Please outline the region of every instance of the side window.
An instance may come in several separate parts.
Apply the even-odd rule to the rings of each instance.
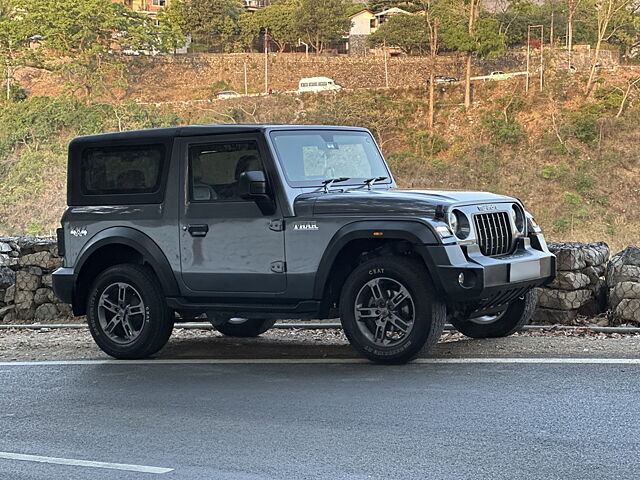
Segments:
[[[191,146],[189,150],[189,200],[196,202],[229,201],[242,201],[238,193],[238,181],[242,172],[253,171],[264,171],[256,142],[250,141],[246,142],[230,142]]]
[[[82,155],[80,168],[81,172],[81,191],[83,195],[125,195],[148,194],[157,192],[160,186],[164,159],[164,147],[160,145],[148,145],[144,146],[111,147],[87,148]]]

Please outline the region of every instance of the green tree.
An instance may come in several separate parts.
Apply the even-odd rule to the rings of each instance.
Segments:
[[[180,6],[183,25],[187,32],[191,34],[195,41],[207,44],[220,46],[225,52],[236,51],[242,46],[238,21],[244,11],[242,0],[184,0]]]
[[[296,26],[302,38],[313,47],[317,54],[321,53],[328,43],[338,40],[350,29],[351,22],[348,16],[348,4],[342,0],[325,0],[321,1],[313,0],[300,0],[300,6],[296,15]]]
[[[13,75],[14,70],[20,66],[27,64],[29,60],[33,60],[33,55],[28,47],[30,42],[28,33],[24,26],[24,22],[16,1],[14,0],[0,0],[0,74],[1,72],[0,82],[4,87],[2,98],[10,100],[17,84],[14,82]]]
[[[269,37],[278,47],[280,52],[284,52],[288,46],[296,43],[300,35],[296,27],[296,20],[298,12],[299,4],[298,0],[280,0],[274,1],[271,5],[252,13],[246,13],[241,16],[239,20],[240,30],[244,40],[245,45],[249,46],[263,33],[265,28],[268,29]]]
[[[145,15],[134,12],[120,4],[113,3],[109,0],[16,0],[20,13],[20,17],[29,38],[37,39],[39,46],[36,50],[44,67],[65,74],[72,91],[82,90],[88,98],[96,94],[109,94],[109,86],[123,84],[125,66],[118,52],[129,49],[150,51],[164,48],[158,31],[153,20]]]
[[[409,55],[421,55],[425,53],[429,50],[429,34],[428,25],[423,15],[415,15],[397,14],[392,16],[380,26],[380,28],[370,36],[369,40],[372,46],[379,46],[384,43],[388,46],[395,46],[401,49],[405,53]]]
[[[471,104],[471,81],[472,61],[474,56],[481,57],[494,57],[503,54],[506,49],[506,35],[500,32],[500,26],[498,20],[492,16],[481,11],[481,0],[451,0],[444,4],[443,17],[441,27],[441,38],[445,48],[466,54],[465,91],[465,108],[469,108]]]
[[[415,12],[421,9],[420,1],[404,0],[406,1],[398,0],[372,0],[368,2],[368,8],[377,13],[391,8],[400,8],[409,12]]]

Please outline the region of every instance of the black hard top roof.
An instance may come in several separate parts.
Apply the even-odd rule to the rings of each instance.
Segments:
[[[154,139],[161,140],[176,137],[182,137],[223,134],[242,133],[252,133],[269,130],[296,130],[311,129],[315,130],[320,129],[333,130],[338,129],[366,131],[366,129],[358,127],[307,125],[265,124],[210,124],[208,125],[196,125],[162,128],[138,130],[92,135],[75,138],[71,143],[129,141]]]

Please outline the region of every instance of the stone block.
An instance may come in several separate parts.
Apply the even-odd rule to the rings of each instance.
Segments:
[[[540,308],[540,307],[535,310],[532,320],[533,323],[558,324],[572,324],[578,315],[577,310],[561,310],[545,308]]]
[[[11,258],[9,255],[0,253],[0,267],[5,267],[10,266],[11,262]]]
[[[606,280],[607,284],[611,289],[615,284],[623,282],[640,282],[640,266],[610,263],[607,269],[606,276]]]
[[[37,322],[42,322],[53,321],[58,318],[58,310],[55,304],[50,303],[46,303],[37,307],[34,313],[34,320]]]
[[[14,307],[13,305],[8,305],[10,306],[7,306],[0,308],[0,322],[3,322],[5,317],[9,314],[12,313],[13,313]]]
[[[40,286],[41,282],[41,276],[23,271],[16,272],[16,278],[15,283],[18,291],[24,290],[25,291],[33,291],[37,290]]]
[[[579,272],[569,272],[559,271],[556,278],[551,284],[547,285],[547,288],[565,290],[578,290],[587,287],[591,282],[588,276]]]
[[[15,294],[15,285],[9,286],[6,290],[4,297],[4,303],[6,304],[10,304],[14,302]]]
[[[59,317],[65,318],[69,318],[73,316],[72,308],[70,304],[59,303],[55,305],[58,309],[59,315]]]
[[[562,290],[556,290],[544,288],[540,290],[538,305],[542,307],[560,310],[576,310],[589,301],[593,294],[590,290],[585,289],[581,290],[568,291]]]
[[[52,290],[48,288],[39,288],[34,295],[34,301],[36,305],[41,305],[47,303],[55,303],[57,300]]]
[[[581,274],[586,275],[589,279],[591,285],[596,285],[599,279],[604,276],[606,269],[606,265],[599,265],[597,266],[592,266],[586,267],[580,271]]]
[[[42,286],[50,288],[52,288],[52,275],[50,274],[47,274],[43,275],[41,280]]]
[[[588,266],[602,265],[606,263],[609,257],[609,249],[606,243],[601,242],[586,244],[574,242],[562,242],[560,243],[548,243],[549,249],[557,256],[557,267],[559,271],[567,271],[580,270]]]
[[[16,283],[16,275],[14,271],[7,267],[0,266],[0,288],[6,288]]]
[[[632,322],[640,324],[640,299],[631,299],[625,298],[617,305],[614,311],[614,315],[617,320],[625,322]]]
[[[623,299],[640,299],[640,282],[630,282],[626,281],[615,284],[612,288],[609,289],[609,303],[612,310],[614,310]]]
[[[8,253],[12,251],[13,250],[10,245],[9,243],[1,242],[0,243],[0,253]]]
[[[19,260],[19,266],[33,266],[48,270],[52,270],[58,268],[61,264],[61,259],[53,257],[53,255],[48,251],[43,251],[21,256]]]

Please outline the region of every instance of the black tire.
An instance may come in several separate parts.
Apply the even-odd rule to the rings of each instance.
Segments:
[[[174,322],[173,316],[167,307],[163,293],[153,273],[147,268],[133,264],[122,264],[108,268],[99,274],[90,289],[87,307],[87,320],[90,331],[97,345],[107,354],[118,359],[139,359],[148,357],[159,351],[167,342],[172,333]],[[116,290],[118,294],[118,306],[111,301]],[[119,301],[122,287],[125,291],[122,302]],[[116,315],[120,315],[125,318],[118,323]],[[139,309],[141,313],[132,313]],[[125,323],[129,326],[125,330]],[[136,331],[130,335],[126,334]]]
[[[243,319],[245,321],[237,322],[241,319],[231,319],[234,320],[214,327],[225,336],[236,337],[256,337],[272,328],[276,321],[275,319]]]
[[[412,259],[395,256],[373,258],[358,266],[348,277],[343,287],[340,302],[340,313],[344,331],[352,346],[365,357],[377,363],[396,364],[406,363],[421,353],[426,353],[436,345],[444,328],[446,317],[446,306],[436,297],[432,283],[424,266]],[[401,323],[405,328],[406,332],[395,326]],[[405,298],[401,297],[403,286],[406,291]],[[391,306],[394,301],[399,301],[396,308]],[[381,339],[376,342],[380,332]]]
[[[510,302],[504,314],[492,323],[477,323],[469,319],[452,318],[451,322],[458,331],[466,336],[477,339],[505,337],[513,334],[517,332],[531,320],[537,304],[537,295],[534,290],[530,290],[525,295]]]

